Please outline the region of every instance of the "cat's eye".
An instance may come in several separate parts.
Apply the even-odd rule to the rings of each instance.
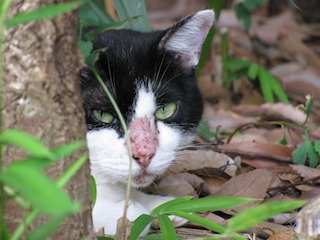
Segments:
[[[155,117],[160,120],[165,120],[173,116],[176,111],[177,107],[176,103],[166,103],[168,104],[163,104],[157,109],[155,113]]]
[[[109,124],[113,122],[114,118],[115,117],[111,114],[106,112],[104,112],[100,110],[93,110],[93,112],[92,112],[95,118],[100,121],[104,123],[105,123]]]

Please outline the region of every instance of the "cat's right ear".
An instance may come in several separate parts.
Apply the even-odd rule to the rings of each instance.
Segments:
[[[162,38],[159,45],[159,49],[164,49],[176,55],[181,61],[184,67],[189,68],[194,68],[198,64],[201,51],[202,45],[213,23],[214,19],[214,12],[211,10],[204,10],[198,12],[183,19],[167,30],[166,34]]]

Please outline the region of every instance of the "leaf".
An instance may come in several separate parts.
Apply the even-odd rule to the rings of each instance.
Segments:
[[[269,103],[274,103],[274,99],[271,86],[270,83],[270,75],[265,69],[261,68],[260,67],[258,75],[259,77],[260,87],[264,97],[265,101]]]
[[[151,215],[141,214],[133,223],[133,225],[131,229],[130,236],[130,240],[134,240],[138,238],[141,234],[142,232],[147,226],[149,224],[153,221],[154,217],[150,216]]]
[[[246,29],[248,30],[251,26],[251,12],[241,3],[240,3],[236,5],[234,9],[236,14],[237,19],[238,19],[243,22]]]
[[[89,0],[91,1],[86,1],[86,3],[81,6],[80,11],[80,16],[82,28],[84,26],[94,26],[92,25],[99,26],[104,24],[108,24],[116,22],[115,21],[108,13],[105,9],[104,4],[103,5],[101,1],[93,0]]]
[[[239,69],[241,70],[237,70],[232,73],[229,73],[227,77],[228,78],[223,79],[223,84],[235,81],[247,76],[247,69]]]
[[[96,185],[94,177],[91,175],[90,178],[90,186],[91,198],[93,206],[94,206],[94,205],[96,201]]]
[[[228,223],[227,228],[235,232],[240,232],[255,226],[257,224],[277,214],[290,211],[300,207],[304,205],[307,201],[300,201],[292,201],[272,202],[266,203],[249,208],[246,209],[236,215],[230,219]]]
[[[316,152],[312,142],[311,142],[308,149],[309,165],[310,167],[315,168],[318,164],[319,163],[318,158],[319,158],[317,152]]]
[[[161,233],[163,240],[171,240],[178,239],[174,226],[172,222],[169,218],[168,216],[164,215],[158,215],[157,217],[159,222]]]
[[[307,140],[305,140],[303,144],[299,147],[293,151],[292,155],[293,159],[293,162],[297,164],[305,164],[307,157],[308,150],[309,146],[309,141]]]
[[[305,110],[305,111],[307,114],[308,117],[310,115],[314,100],[314,97],[309,95],[305,98],[307,99]]]
[[[320,157],[320,140],[319,140],[315,142],[314,147],[315,150],[318,154]]]
[[[138,20],[134,23],[128,23],[127,27],[130,29],[145,32],[150,32],[151,30],[147,16],[146,11],[145,2],[142,0],[129,0],[131,1],[123,0],[114,0],[112,1],[117,11],[119,17],[121,21],[123,21],[130,18],[139,16]]]
[[[80,50],[82,54],[85,59],[89,57],[91,53],[93,47],[93,43],[89,41],[87,41],[79,40],[78,43],[78,47]]]
[[[200,224],[202,226],[219,233],[224,233],[226,230],[226,228],[216,223],[204,218],[184,212],[180,211],[171,211],[172,215],[178,216],[182,218],[186,219],[192,222]]]
[[[217,135],[215,133],[211,131],[207,122],[201,121],[199,125],[197,130],[197,134],[202,138],[207,141],[209,141],[214,137]]]
[[[248,70],[248,77],[253,80],[255,80],[257,78],[259,70],[260,67],[257,64],[253,63],[251,64],[250,65],[250,66]]]
[[[243,3],[244,6],[247,10],[252,11],[256,9],[257,7],[261,6],[264,2],[264,0],[244,0]]]
[[[244,68],[246,69],[253,63],[247,60],[230,60],[228,61],[223,63],[223,68],[225,68],[229,70],[239,70]]]
[[[170,201],[164,203],[160,205],[151,211],[150,215],[155,217],[160,213],[166,209],[177,204],[179,204],[190,200],[194,197],[190,196],[186,196],[184,197],[176,198]]]
[[[126,19],[120,22],[119,22],[108,24],[101,25],[93,30],[85,34],[86,40],[91,41],[99,34],[111,29],[121,29],[125,27],[128,23],[134,21],[138,19],[138,17],[131,17],[133,18]]]
[[[45,7],[41,7],[32,11],[24,13],[21,13],[13,17],[6,21],[5,25],[7,26],[5,27],[11,27],[20,24],[24,24],[29,22],[34,21],[52,18],[64,13],[68,12],[80,6],[83,2],[84,1],[80,0],[79,1],[67,2],[65,3],[53,4]]]
[[[63,173],[56,181],[57,186],[59,187],[63,187],[72,177],[83,165],[87,160],[88,158],[88,153],[85,153],[79,158],[66,170]]]
[[[244,198],[224,197],[205,197],[207,198],[203,198],[188,200],[165,206],[159,212],[159,214],[171,214],[172,211],[193,212],[215,211],[230,208],[244,204],[252,201],[257,199],[248,198]]]
[[[274,95],[278,97],[278,99],[284,103],[288,104],[289,102],[288,98],[286,94],[276,78],[275,78],[269,73],[268,72],[269,78],[269,79],[272,91],[274,94]]]
[[[9,185],[22,195],[34,206],[41,211],[49,215],[54,216],[60,216],[64,214],[74,213],[78,211],[78,207],[76,204],[72,203],[68,196],[52,181],[46,176],[38,170],[26,165],[14,164],[8,167],[5,171],[0,173],[0,178],[4,183]]]
[[[38,239],[47,239],[53,232],[58,226],[67,216],[68,215],[61,215],[55,217],[48,222],[39,227],[34,230],[29,234],[28,233],[27,239],[33,239],[31,240]]]
[[[284,126],[285,125],[281,124],[281,128],[283,136],[284,137],[276,142],[283,145],[284,145],[288,144],[287,143],[286,135]]]
[[[52,150],[52,153],[57,157],[55,158],[59,159],[66,156],[71,154],[80,149],[86,146],[86,141],[77,141],[67,144],[65,144],[56,148]]]
[[[55,157],[40,141],[39,139],[24,132],[17,130],[7,130],[0,135],[0,144],[12,144],[17,146],[26,151],[37,158],[41,158],[54,159]]]

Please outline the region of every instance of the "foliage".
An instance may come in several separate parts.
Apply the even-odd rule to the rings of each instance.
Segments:
[[[200,225],[217,233],[215,236],[218,238],[246,239],[236,233],[241,231],[246,230],[254,226],[260,222],[269,218],[277,214],[295,209],[305,204],[305,201],[289,201],[266,203],[251,207],[244,210],[230,219],[227,226],[227,228],[208,220],[192,214],[198,212],[223,210],[245,204],[251,202],[256,199],[227,197],[211,197],[196,199],[192,199],[192,197],[181,197],[165,203],[156,208],[148,215],[145,214],[138,217],[133,223],[130,235],[130,239],[133,240],[137,239],[146,226],[149,224],[156,218],[158,219],[162,236],[162,239],[178,239],[172,222],[168,216],[173,215],[183,218]]]
[[[251,27],[251,14],[253,11],[264,3],[264,0],[244,0],[240,2],[235,6],[235,11],[236,15],[239,20],[243,21],[244,24],[247,30],[248,29]]]
[[[228,72],[223,80],[225,84],[232,82],[239,79],[243,77],[247,77],[253,81],[258,80],[259,82],[262,93],[266,102],[273,103],[275,102],[275,96],[281,101],[285,103],[289,103],[287,96],[279,83],[276,78],[269,73],[266,69],[248,60],[230,60],[223,63],[223,68]]]
[[[200,57],[199,62],[196,68],[196,76],[199,76],[201,71],[205,65],[205,61],[206,62],[210,52],[211,52],[211,47],[213,39],[215,35],[215,28],[213,25],[210,30],[203,44],[201,53]],[[208,3],[208,9],[214,9],[215,15],[215,21],[216,23],[219,19],[221,10],[222,10],[224,2],[224,0],[209,0]]]
[[[316,141],[313,141],[309,139],[309,135],[310,127],[305,127],[304,140],[303,144],[299,147],[293,151],[292,158],[293,156],[293,162],[297,164],[306,164],[306,161],[308,158],[309,162],[309,166],[311,167],[315,167],[317,166],[319,162],[320,152],[320,140]],[[304,109],[307,115],[305,122],[300,126],[304,127],[305,123],[306,123],[308,118],[310,115],[314,99],[314,97],[307,96],[307,100],[306,105],[303,109]]]
[[[0,153],[1,157],[0,162],[0,211],[0,239],[20,239],[24,232],[40,213],[47,215],[50,220],[27,235],[27,239],[43,239],[49,236],[66,217],[79,211],[79,204],[72,201],[62,188],[78,170],[88,158],[87,154],[83,155],[78,159],[55,181],[47,177],[44,172],[45,168],[85,146],[85,142],[77,142],[61,146],[52,150],[47,149],[38,139],[24,132],[16,130],[8,130],[2,133],[2,116],[0,116]],[[3,68],[3,36],[4,28],[8,28],[20,24],[24,24],[33,21],[46,19],[54,17],[78,7],[83,1],[77,1],[46,6],[29,12],[21,13],[9,19],[6,19],[6,13],[11,4],[12,0],[5,0],[0,3],[0,86],[2,86]],[[6,196],[10,197],[18,203],[28,213],[21,223],[15,230],[12,236],[9,235],[7,228],[3,219],[3,213],[4,205],[7,200]],[[2,165],[2,148],[7,145],[14,145],[22,149],[28,153],[28,157],[19,161],[10,164],[4,168]],[[2,109],[2,89],[0,89],[0,109]]]
[[[24,159],[10,164],[5,168],[1,169],[0,174],[0,180],[5,186],[5,190],[8,196],[13,199],[23,207],[26,211],[31,209],[31,211],[17,228],[11,237],[7,234],[0,239],[19,239],[24,232],[33,221],[39,213],[43,213],[51,218],[49,222],[40,227],[29,234],[29,238],[34,239],[40,239],[45,238],[69,215],[79,211],[79,204],[71,201],[68,195],[63,192],[62,188],[84,163],[87,159],[87,154],[85,154],[78,159],[55,181],[48,178],[43,171],[47,167],[58,161],[64,157],[85,146],[85,141],[77,142],[61,146],[52,150],[47,149],[38,139],[24,132],[16,130],[7,130],[0,135],[0,145],[14,145],[26,151],[29,155]],[[6,229],[5,223],[2,222],[0,228]]]

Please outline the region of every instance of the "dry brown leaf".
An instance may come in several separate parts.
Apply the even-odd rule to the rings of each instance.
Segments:
[[[295,39],[302,40],[306,38],[305,34],[301,32],[301,28],[299,24],[298,25],[291,11],[287,11],[275,17],[269,19],[262,25],[254,24],[250,30],[251,35],[254,35],[260,39],[261,41],[270,45],[278,45],[278,40],[280,36],[289,36]],[[254,17],[253,23],[257,22]]]
[[[210,195],[214,194],[219,191],[225,182],[227,182],[227,180],[223,178],[219,177],[211,177],[213,178],[208,178],[204,179],[205,184],[208,190]]]
[[[237,168],[234,164],[234,160],[224,154],[208,150],[186,150],[178,153],[177,155],[175,164],[170,168],[170,172],[174,173],[191,171],[206,168],[223,169],[224,172],[230,176],[234,176]]]
[[[291,231],[289,227],[281,225],[276,223],[268,222],[261,222],[251,229],[250,228],[250,233],[251,231],[258,234],[258,235],[264,239],[266,239],[270,236],[275,233],[282,232],[286,232]]]
[[[238,143],[233,143],[225,144],[219,147],[219,148],[227,150],[228,155],[232,151],[232,155],[236,155],[241,156],[243,162],[252,166],[256,168],[264,168],[268,167],[269,168],[274,167],[284,162],[289,162],[291,157],[292,152],[294,148],[278,144],[273,143],[253,142],[242,142]],[[278,160],[278,162],[272,161],[273,160]]]
[[[261,199],[255,202],[262,202],[266,195],[267,190],[274,175],[271,171],[264,169],[257,169],[250,172],[236,176],[231,179],[222,186],[221,190],[217,192],[214,196],[225,196],[246,197]],[[242,210],[250,205],[254,203],[238,207],[233,209],[229,209],[224,211],[226,213],[232,215]]]
[[[305,66],[302,66],[297,63],[284,63],[282,64],[278,64],[271,69],[270,68],[270,72],[278,78],[282,83],[286,92],[299,96],[302,98],[309,94],[313,95],[316,99],[320,100],[320,94],[318,94],[320,91],[320,75],[309,68]]]
[[[312,168],[302,165],[297,165],[291,164],[290,167],[295,171],[302,177],[306,180],[320,176],[320,169],[316,169]],[[320,182],[320,180],[319,180],[315,182]]]
[[[293,230],[288,230],[290,231],[280,232],[276,232],[271,235],[268,239],[269,240],[293,240],[295,239],[295,235]]]
[[[300,109],[287,104],[282,103],[278,103],[272,104],[266,103],[259,106],[249,105],[241,105],[233,107],[232,110],[239,114],[243,114],[243,115],[256,117],[258,116],[264,119],[280,120],[289,121],[300,123],[304,122],[306,118],[306,114],[301,110]]]
[[[204,183],[202,179],[193,174],[187,173],[173,173],[171,174],[167,174],[156,183],[146,188],[146,191],[150,192],[154,194],[162,195],[166,195],[178,197],[187,196],[193,196],[197,198],[199,192],[203,191],[210,192],[204,188]]]

